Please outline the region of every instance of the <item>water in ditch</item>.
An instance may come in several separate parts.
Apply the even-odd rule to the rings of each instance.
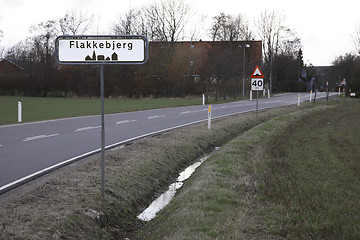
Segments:
[[[150,204],[148,208],[145,209],[142,213],[137,216],[137,218],[143,221],[149,221],[153,219],[159,211],[163,209],[166,205],[168,205],[171,200],[175,195],[177,189],[181,188],[185,180],[187,179],[195,172],[196,168],[200,166],[205,160],[209,158],[211,154],[210,154],[201,158],[201,159],[185,169],[185,170],[181,172],[175,182],[170,185],[167,191],[162,194]],[[216,151],[220,148],[215,148]]]

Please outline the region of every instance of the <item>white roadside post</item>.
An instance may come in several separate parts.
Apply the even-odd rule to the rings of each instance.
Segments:
[[[202,105],[205,105],[205,95],[203,93],[202,98]]]
[[[208,128],[210,131],[211,127],[211,109],[212,111],[211,107],[212,109],[211,105],[209,105],[208,110]]]
[[[252,101],[252,90],[250,88],[250,101]]]
[[[112,65],[116,64],[133,65],[143,64],[148,60],[149,44],[147,38],[143,36],[137,35],[74,35],[70,36],[60,36],[55,39],[55,50],[56,60],[59,64],[72,65],[98,65],[100,69],[101,113],[101,194],[102,198],[105,198],[105,132],[104,109],[104,65]]]
[[[268,98],[270,98],[270,89],[266,90],[268,91]]]
[[[18,102],[18,122],[21,123],[22,121],[22,104],[19,100]]]
[[[298,106],[300,106],[300,92],[298,95]]]
[[[312,99],[312,89],[310,92],[310,98],[309,100],[311,103]]]

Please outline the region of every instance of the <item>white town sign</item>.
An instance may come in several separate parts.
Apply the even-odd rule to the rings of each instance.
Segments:
[[[145,63],[148,57],[148,42],[146,38],[142,36],[59,36],[56,40],[56,45],[57,61],[61,64],[141,64]]]

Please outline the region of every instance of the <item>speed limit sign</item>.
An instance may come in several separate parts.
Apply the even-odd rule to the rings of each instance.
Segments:
[[[252,78],[251,81],[251,90],[254,91],[262,91],[263,89],[263,79],[261,78]]]
[[[254,71],[251,76],[251,90],[254,91],[259,91],[263,90],[263,80],[264,76],[259,67],[260,66],[256,66],[256,69],[255,67]]]

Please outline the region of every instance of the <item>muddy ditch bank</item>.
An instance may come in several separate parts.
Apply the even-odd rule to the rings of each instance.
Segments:
[[[254,112],[213,120],[211,130],[207,130],[207,123],[205,122],[160,134],[133,142],[106,152],[106,196],[104,201],[100,196],[100,156],[93,156],[80,162],[59,170],[0,196],[0,239],[123,239],[144,224],[137,217],[153,200],[168,188],[169,184],[175,180],[180,172],[203,155],[224,144],[260,123],[281,115],[311,107],[311,104],[303,104],[300,108],[296,106],[290,106],[260,111],[258,122]]]

